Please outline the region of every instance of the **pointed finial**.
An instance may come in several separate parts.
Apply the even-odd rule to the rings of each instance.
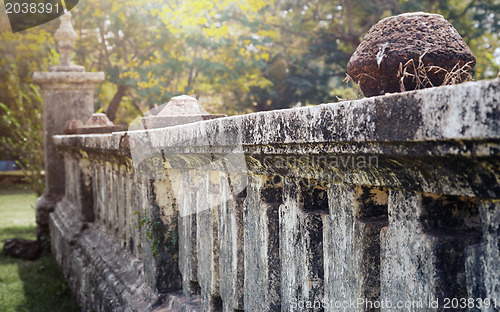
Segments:
[[[57,42],[58,51],[60,55],[60,65],[55,66],[50,69],[53,71],[84,71],[84,67],[75,65],[72,62],[72,53],[74,49],[74,43],[77,38],[77,34],[75,31],[71,22],[71,14],[72,13],[68,12],[60,17],[61,23],[54,36]]]

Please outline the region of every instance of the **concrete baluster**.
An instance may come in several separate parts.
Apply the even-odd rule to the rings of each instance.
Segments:
[[[117,211],[118,217],[117,228],[118,226],[117,237],[122,247],[126,246],[126,227],[127,209],[126,202],[127,198],[126,191],[126,167],[122,164],[118,164],[117,171]]]
[[[107,215],[108,217],[107,209],[109,193],[107,192],[108,186],[109,181],[108,181],[106,169],[107,165],[107,161],[101,160],[99,163],[99,169],[98,167],[99,172],[100,190],[99,189],[100,195],[101,202],[100,200],[100,205],[101,225],[103,226],[103,230],[107,228],[107,222],[108,224]]]
[[[113,165],[110,161],[105,161],[105,169],[103,179],[106,180],[105,185],[106,185],[105,189],[106,197],[105,205],[103,208],[104,212],[105,228],[110,235],[113,235],[115,223],[114,219],[115,195],[113,192],[114,188]]]
[[[342,304],[349,304],[349,311],[374,311],[371,303],[379,300],[380,290],[380,241],[379,234],[381,229],[387,225],[387,195],[385,191],[374,188],[337,184],[329,186],[328,191],[330,214],[325,231],[325,301],[328,305],[326,311],[337,311]]]
[[[179,266],[183,279],[183,292],[186,297],[190,297],[200,294],[200,288],[197,271],[198,267],[197,234],[197,211],[196,207],[197,201],[197,193],[199,189],[199,178],[197,174],[194,170],[186,170],[181,173],[181,188],[185,191],[185,195],[178,199],[180,215],[179,218]]]
[[[243,215],[244,203],[246,196],[245,190],[237,194],[233,194],[232,190],[235,186],[246,182],[246,174],[240,175],[221,173],[221,198],[228,198],[219,205],[219,224],[220,262],[219,266],[220,270],[220,291],[223,304],[223,311],[240,311],[244,309],[244,230]],[[237,189],[242,189],[238,186]]]
[[[212,206],[213,200],[211,192],[213,191],[210,186],[211,180],[210,175],[215,174],[207,171],[203,171],[199,173],[200,179],[196,206],[197,208],[197,239],[198,261],[198,279],[201,289],[202,311],[220,311],[222,307],[219,290],[219,270],[218,272],[219,260],[218,231],[218,206]]]
[[[100,193],[100,187],[99,164],[98,160],[94,159],[91,160],[92,190],[92,197],[93,199],[92,208],[95,222],[100,224],[101,220],[100,209],[101,202]]]
[[[80,221],[85,222],[94,222],[95,217],[94,212],[94,201],[95,199],[92,185],[93,175],[93,168],[91,163],[88,157],[81,157],[75,164],[75,169],[77,176],[74,178],[76,179],[77,193],[76,203]]]
[[[140,174],[135,170],[132,176],[133,178],[132,199],[132,207],[134,215],[132,219],[134,247],[134,255],[138,258],[142,258],[143,254],[142,249],[142,240],[143,236],[142,234],[142,230],[139,223],[141,218],[144,214],[144,201],[143,199],[145,195],[144,188]]]
[[[438,195],[396,190],[390,190],[388,201],[389,222],[387,228],[381,232],[381,300],[392,303],[392,306],[386,305],[380,311],[400,311],[402,308],[396,306],[398,302],[409,305],[412,310],[441,311],[446,303],[445,298],[468,298],[465,275],[466,250],[469,245],[476,244],[480,238],[478,227],[478,213],[476,200],[463,197]],[[465,309],[455,309],[455,311],[465,311]]]
[[[244,301],[244,309],[250,311],[276,311],[281,309],[280,260],[279,219],[279,208],[282,201],[282,188],[274,185],[269,177],[250,174],[248,178],[247,195],[244,206],[244,218],[245,234],[244,253],[245,261],[244,284],[245,288]]]
[[[281,267],[288,269],[281,272],[282,288],[282,311],[322,311],[324,294],[324,253],[323,249],[324,239],[324,225],[328,216],[328,200],[326,188],[322,185],[313,180],[305,179],[286,178],[284,186],[284,202],[280,209],[280,249]]]
[[[146,192],[144,198],[145,206],[140,216],[142,219],[142,232],[148,239],[142,242],[143,244],[145,278],[147,282],[151,287],[159,292],[175,291],[182,289],[182,278],[179,270],[178,257],[178,229],[177,222],[179,214],[177,203],[171,183],[169,179],[151,179],[145,176],[143,179]]]

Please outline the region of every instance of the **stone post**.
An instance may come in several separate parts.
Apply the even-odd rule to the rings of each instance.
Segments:
[[[69,120],[80,120],[85,123],[94,111],[93,95],[96,84],[104,80],[104,72],[85,72],[84,68],[73,64],[71,60],[75,42],[77,35],[71,23],[71,14],[68,12],[60,17],[61,23],[54,36],[57,41],[58,50],[60,54],[61,64],[50,68],[48,72],[35,72],[33,76],[33,82],[41,86],[44,103],[44,129],[45,171],[45,194],[38,199],[36,206],[37,236],[39,238],[44,234],[48,234],[48,227],[49,213],[54,210],[55,205],[64,194],[65,190],[64,162],[62,156],[58,154],[52,140],[53,135],[62,134],[65,123]]]

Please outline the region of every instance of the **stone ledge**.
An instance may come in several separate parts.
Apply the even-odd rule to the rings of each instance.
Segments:
[[[257,146],[312,143],[397,142],[444,141],[450,140],[457,141],[473,140],[488,141],[498,141],[500,137],[500,79],[488,80],[387,95],[377,97],[299,108],[262,112],[158,129],[129,132],[129,135],[148,142],[149,147],[158,148],[167,147],[218,146]],[[104,136],[54,136],[54,143],[62,145],[101,150],[118,150],[120,141],[126,132],[112,133],[112,140]]]
[[[500,92],[500,79],[468,83],[455,86],[448,86],[330,104],[324,104],[310,107],[262,112],[219,119],[213,121],[163,129],[152,130],[150,134],[152,146],[157,147],[183,145],[204,145],[210,142],[215,145],[258,145],[308,143],[396,142],[407,141],[466,140],[479,140],[498,139],[500,132],[500,103],[498,99]]]

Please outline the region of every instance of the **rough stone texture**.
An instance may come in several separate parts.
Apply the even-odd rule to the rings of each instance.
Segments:
[[[396,306],[397,302],[411,302],[415,301],[422,305],[416,310],[426,310],[439,311],[443,310],[446,298],[467,298],[465,259],[467,247],[478,242],[481,233],[478,231],[477,202],[469,199],[391,190],[389,194],[388,206],[389,214],[389,226],[381,232],[381,300],[390,301],[395,305],[382,311],[401,311]],[[429,309],[429,304],[437,300],[439,305],[433,309]],[[455,308],[455,312],[468,310]]]
[[[359,86],[367,97],[402,91],[399,84],[401,78],[398,74],[409,60],[413,60],[415,67],[419,67],[419,58],[424,66],[437,66],[445,70],[431,69],[426,71],[430,82],[424,87],[438,86],[442,85],[447,71],[452,71],[456,65],[460,68],[466,64],[470,66],[468,73],[472,72],[476,62],[474,55],[453,26],[440,15],[420,12],[416,13],[407,13],[383,19],[371,28],[352,56],[347,66],[347,72]],[[417,81],[409,77],[404,79],[404,90],[415,90]],[[409,66],[408,70],[411,74],[415,74],[413,67]]]
[[[190,96],[186,95],[179,96],[173,97],[157,115],[158,116],[165,116],[194,115],[201,115],[208,114],[206,110],[199,104],[195,97]]]
[[[35,241],[16,238],[11,239],[6,239],[4,243],[3,249],[3,253],[10,256],[27,260],[33,260],[37,259],[41,252],[41,246],[40,241],[36,240]]]
[[[499,227],[500,169],[499,152],[500,81],[485,81],[312,107],[259,113],[134,133],[143,143],[148,142],[152,157],[145,162],[144,167],[152,166],[162,179],[156,180],[133,164],[131,148],[139,141],[130,140],[130,150],[123,142],[133,134],[122,132],[103,135],[54,136],[54,141],[63,152],[67,171],[65,196],[51,216],[52,245],[55,256],[84,310],[170,309],[184,311],[442,311],[444,298],[489,298],[499,300]],[[164,226],[177,219],[179,242],[178,251],[162,245],[171,257],[162,263],[152,254],[149,239],[168,237],[172,232],[165,227],[150,238],[144,228],[136,229],[140,220],[158,216]],[[356,305],[338,309],[335,304],[359,298],[377,303],[414,300],[425,305],[437,299],[441,306],[405,308]],[[170,290],[165,284],[176,282],[179,290]],[[93,212],[93,222],[88,213],[89,206]],[[176,264],[180,274],[173,274]],[[483,311],[496,311],[491,307]]]

